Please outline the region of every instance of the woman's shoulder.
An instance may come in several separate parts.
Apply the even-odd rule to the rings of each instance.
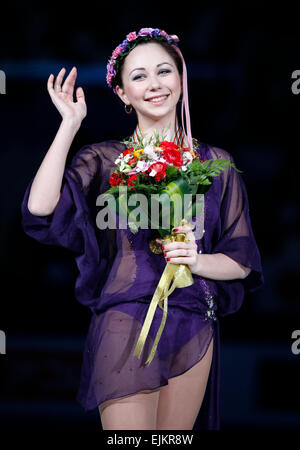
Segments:
[[[198,146],[198,150],[203,158],[204,159],[218,159],[233,160],[232,154],[227,150],[210,143],[204,142],[197,139],[194,141],[196,141]]]
[[[122,151],[125,147],[125,144],[118,140],[112,140],[107,140],[90,144],[86,146],[95,152],[99,153],[99,154],[103,153],[103,154],[114,151],[118,152]]]
[[[125,145],[121,141],[115,140],[100,141],[102,142],[91,143],[84,145],[76,151],[71,161],[74,163],[84,160],[85,162],[93,160],[106,159],[116,158],[123,149],[124,151]]]

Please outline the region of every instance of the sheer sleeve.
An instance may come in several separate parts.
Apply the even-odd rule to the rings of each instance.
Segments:
[[[107,267],[107,257],[105,253],[100,255],[99,238],[96,231],[95,220],[93,215],[96,202],[95,200],[102,178],[102,162],[96,146],[83,146],[74,156],[70,165],[66,166],[64,171],[61,190],[61,196],[53,213],[46,216],[38,216],[31,213],[28,208],[28,200],[33,178],[31,179],[27,188],[21,205],[22,219],[22,226],[26,234],[43,244],[61,246],[68,249],[74,253],[79,272],[75,287],[75,295],[78,301],[88,306],[92,306],[102,285],[104,272]]]
[[[92,239],[91,229],[89,227],[91,208],[93,203],[92,199],[96,184],[99,184],[101,170],[100,163],[100,159],[96,151],[88,146],[83,146],[76,154],[73,158],[71,164],[65,168],[63,176],[60,199],[53,213],[45,216],[38,216],[31,213],[28,208],[28,201],[31,187],[34,177],[30,181],[25,193],[21,206],[22,216],[22,225],[26,234],[38,241],[45,244],[62,246],[72,251],[77,254],[83,253],[85,246],[85,238]]]
[[[222,253],[251,270],[247,277],[243,279],[227,280],[218,280],[217,285],[220,297],[219,313],[227,314],[236,311],[240,307],[246,292],[252,292],[258,289],[264,282],[260,255],[253,231],[250,218],[248,197],[245,184],[241,174],[230,166],[222,173],[223,181],[221,197],[219,227],[217,235],[213,243],[211,253]],[[226,152],[227,157],[231,162],[236,163],[230,153]],[[224,158],[224,154],[218,156]]]

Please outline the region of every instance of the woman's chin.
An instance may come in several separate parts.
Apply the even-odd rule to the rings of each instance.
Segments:
[[[149,118],[157,120],[169,115],[173,112],[175,111],[173,110],[172,110],[168,107],[164,107],[164,105],[160,105],[162,106],[155,106],[151,108],[144,109],[144,110],[140,112],[141,115],[146,117]]]

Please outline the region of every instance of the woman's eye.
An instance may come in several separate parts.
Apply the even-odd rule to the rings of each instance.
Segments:
[[[144,79],[146,75],[144,74],[138,74],[133,77],[133,81],[135,81]],[[171,72],[171,70],[169,69],[162,69],[157,73],[162,74],[167,74]]]
[[[133,79],[134,81],[140,79],[141,79],[145,76],[142,74],[140,74],[133,77]]]
[[[163,69],[158,72],[160,73],[170,73],[171,72],[170,69]]]

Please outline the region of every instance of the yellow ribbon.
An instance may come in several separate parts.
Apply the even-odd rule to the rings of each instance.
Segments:
[[[163,310],[163,316],[160,327],[157,333],[155,340],[148,358],[145,364],[149,365],[153,359],[166,321],[168,306],[168,296],[177,288],[181,288],[189,286],[194,283],[193,276],[187,264],[174,264],[168,262],[165,268],[155,291],[148,309],[147,314],[134,351],[134,356],[140,358],[153,318],[157,305]],[[174,240],[188,242],[187,236],[183,233],[176,233],[175,235],[167,236],[163,241],[163,245]],[[174,281],[170,289],[169,287],[172,281]]]

